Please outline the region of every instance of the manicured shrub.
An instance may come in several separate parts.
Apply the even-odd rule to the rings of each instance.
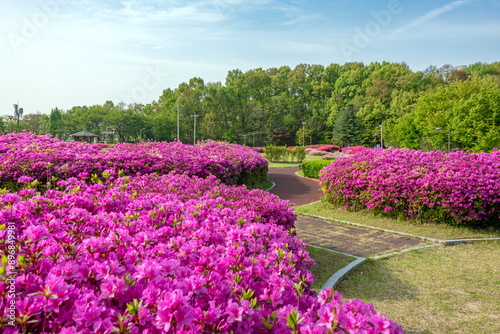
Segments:
[[[299,146],[291,148],[287,148],[286,146],[278,146],[270,145],[265,147],[264,151],[264,155],[269,161],[274,162],[282,162],[295,161],[300,162],[304,160],[306,155],[304,148]]]
[[[336,160],[320,172],[321,185],[328,201],[349,209],[366,209],[391,215],[408,217],[421,221],[431,221],[453,224],[500,226],[500,151],[495,150],[491,153],[475,153],[456,151],[446,154],[442,152],[425,152],[406,149],[372,149],[354,155],[350,157]]]
[[[314,178],[319,178],[319,171],[323,169],[323,168],[331,163],[331,161],[325,160],[317,160],[315,161],[307,161],[302,163],[301,165],[301,169],[303,172],[304,176]]]
[[[375,312],[372,305],[358,300],[342,301],[342,296],[330,289],[317,294],[309,288],[313,278],[307,269],[313,262],[305,250],[306,245],[293,236],[294,215],[288,203],[266,192],[221,184],[212,176],[205,179],[171,174],[160,176],[120,177],[109,171],[103,183],[90,184],[81,179],[71,178],[57,182],[57,188],[48,190],[41,197],[30,187],[32,180],[27,175],[20,179],[27,187],[16,193],[0,194],[0,236],[1,276],[9,279],[0,279],[0,329],[2,333],[196,333],[206,332],[235,333],[321,333],[362,331],[366,333],[402,333],[401,327]]]

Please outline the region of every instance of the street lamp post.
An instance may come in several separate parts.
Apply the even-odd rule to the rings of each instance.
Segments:
[[[194,118],[194,145],[196,145],[196,118],[200,116],[198,115],[192,115],[190,116]]]
[[[452,152],[451,151],[450,135],[450,128],[447,129],[448,135],[448,153]],[[437,128],[435,129],[437,130],[443,130],[443,128],[439,127]]]
[[[306,122],[302,122],[303,126],[303,146],[305,146],[305,126]]]
[[[241,134],[238,136],[243,136],[244,140],[244,146],[246,146],[246,137],[250,135],[251,133],[247,134]]]
[[[254,132],[250,134],[254,135],[253,136],[253,142],[252,147],[255,147],[255,134],[258,134],[260,132]]]
[[[12,120],[14,116],[9,116],[11,115],[7,116],[9,119],[9,133],[12,132],[11,127]]]
[[[177,105],[173,105],[177,107],[177,140],[180,140],[179,127],[179,107],[183,107],[183,105],[175,104]]]
[[[142,131],[146,129],[145,128],[141,128],[143,129],[140,129],[140,140],[143,141],[142,138]]]

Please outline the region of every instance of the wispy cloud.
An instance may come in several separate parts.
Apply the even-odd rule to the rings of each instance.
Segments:
[[[443,6],[439,8],[434,9],[419,17],[415,19],[409,23],[395,30],[391,34],[391,36],[397,35],[417,27],[445,13],[454,10],[454,9],[464,5],[471,0],[457,0],[459,1],[454,1]]]

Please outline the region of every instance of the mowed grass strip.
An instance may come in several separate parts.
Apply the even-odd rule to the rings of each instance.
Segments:
[[[310,255],[315,261],[315,265],[309,269],[314,276],[315,280],[312,285],[313,290],[318,291],[326,282],[333,274],[351,262],[355,260],[355,258],[342,254],[330,251],[325,249],[317,248],[309,246],[306,250],[308,251]]]
[[[274,184],[273,182],[267,179],[267,180],[261,183],[248,186],[246,186],[248,190],[257,189],[258,189],[266,191],[271,188]]]
[[[271,168],[280,168],[293,167],[297,167],[301,165],[301,163],[299,162],[270,162],[268,159],[268,167]],[[305,161],[309,161],[320,160],[323,158],[320,156],[315,156],[307,154],[305,159],[303,160]],[[264,157],[265,157],[264,154],[260,154]]]
[[[351,222],[365,225],[380,228],[436,239],[445,240],[476,238],[500,238],[500,230],[495,228],[485,229],[477,229],[462,227],[454,227],[441,224],[427,223],[423,223],[407,220],[402,220],[376,215],[366,210],[357,212],[350,212],[336,207],[325,201],[321,201],[313,204],[295,207],[295,213],[304,213],[316,215],[323,217]]]
[[[368,260],[349,275],[347,279],[340,283],[337,289],[347,299],[359,299],[372,302],[376,310],[402,325],[405,333],[500,333],[500,242],[491,241],[451,246],[440,246],[413,251],[378,260]]]

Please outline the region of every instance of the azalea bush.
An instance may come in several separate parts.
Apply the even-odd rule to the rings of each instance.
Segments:
[[[312,145],[306,147],[306,153],[312,155],[320,156],[328,154],[328,152],[332,152],[340,149],[338,148],[340,147],[333,145]]]
[[[322,159],[327,160],[334,160],[343,158],[351,156],[351,154],[349,154],[337,151],[338,152],[328,153],[327,154],[322,156]]]
[[[306,150],[307,154],[315,156],[323,156],[328,154],[329,153],[325,151],[321,151],[316,149],[308,149]]]
[[[252,151],[253,150],[258,153],[264,153],[264,147],[252,147]]]
[[[358,300],[341,301],[342,296],[330,289],[321,292],[319,296],[309,288],[313,278],[307,269],[313,263],[305,249],[306,245],[294,236],[293,225],[295,217],[288,203],[266,192],[221,184],[212,176],[205,179],[172,174],[160,176],[119,177],[112,171],[104,171],[104,180],[95,180],[94,184],[85,179],[73,178],[58,181],[55,187],[40,195],[33,189],[37,183],[29,175],[19,178],[24,187],[17,193],[4,192],[0,197],[0,325],[2,333],[199,333],[204,332],[233,333],[402,333],[401,327],[373,310],[373,306]]]
[[[0,164],[0,185],[7,185],[10,189],[16,184],[15,180],[22,176],[34,177],[44,184],[48,181],[64,179],[81,175],[101,175],[104,170],[123,171],[124,175],[147,174],[152,173],[165,174],[173,171],[177,173],[202,177],[213,175],[226,184],[257,184],[263,182],[267,179],[267,161],[249,148],[223,142],[200,143],[194,146],[182,144],[181,142],[147,142],[136,144],[117,144],[105,148],[99,145],[83,143],[68,143],[48,135],[40,136],[29,133],[11,133],[0,137],[0,153],[2,157]]]
[[[323,145],[317,148],[316,149],[320,151],[330,152],[335,150],[339,150],[339,147],[334,145]]]
[[[427,152],[405,149],[375,149],[358,153],[350,157],[336,160],[320,172],[320,183],[329,202],[355,210],[366,209],[401,217],[410,217],[422,221],[432,221],[453,224],[500,226],[500,150],[495,150],[491,153],[475,153],[456,151],[447,154],[437,151]]]
[[[353,147],[348,147],[342,148],[342,153],[351,154],[355,154],[363,152],[370,150],[370,148],[362,146],[351,146]]]

